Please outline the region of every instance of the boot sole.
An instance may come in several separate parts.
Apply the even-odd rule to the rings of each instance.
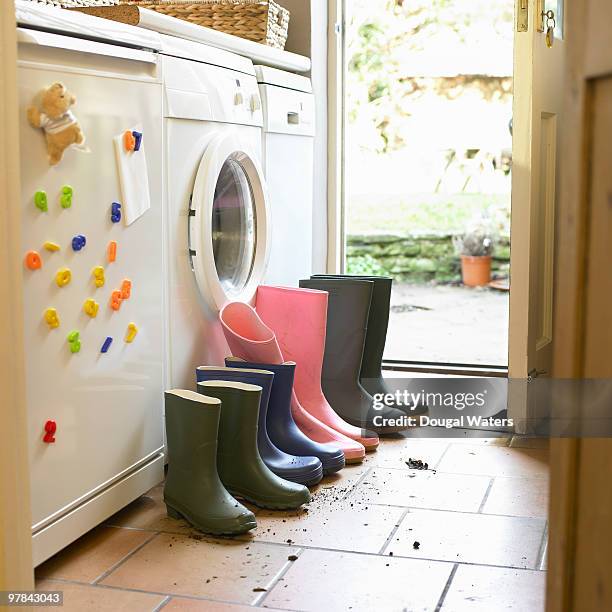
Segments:
[[[307,476],[302,480],[296,480],[295,483],[302,484],[307,487],[312,487],[319,483],[322,479],[324,474],[322,468],[317,474],[313,475]]]
[[[321,466],[320,468],[299,474],[284,473],[281,471],[272,470],[276,475],[286,480],[309,487],[317,484],[323,477],[323,471]]]
[[[257,527],[256,521],[251,521],[245,524],[243,529],[237,531],[219,530],[207,527],[205,528],[199,525],[185,514],[166,504],[167,514],[170,518],[184,520],[199,531],[211,535],[234,536],[241,535]]]
[[[345,459],[345,463],[348,465],[352,465],[362,463],[364,459],[364,455],[359,457],[352,458],[348,459]]]
[[[327,463],[323,463],[323,476],[334,474],[338,472],[344,468],[346,464],[344,453],[340,451],[339,455],[335,457],[330,458]],[[323,459],[320,460],[323,462]]]
[[[262,502],[253,498],[247,496],[239,492],[228,489],[231,495],[237,498],[242,499],[258,507],[263,509],[278,510],[296,510],[302,507],[306,502],[304,502],[297,506],[290,504],[276,504],[268,502]]]

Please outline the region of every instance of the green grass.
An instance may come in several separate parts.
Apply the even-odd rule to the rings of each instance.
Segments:
[[[346,221],[348,234],[364,234],[378,233],[405,234],[413,232],[464,232],[476,217],[487,215],[502,234],[509,234],[509,226],[510,194],[471,194],[461,193],[459,194],[424,194],[353,196],[347,199]]]

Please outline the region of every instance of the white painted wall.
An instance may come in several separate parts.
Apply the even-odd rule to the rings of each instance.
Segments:
[[[316,104],[316,122],[314,190],[313,219],[313,272],[318,273],[327,272],[327,262],[328,230],[327,222],[328,216],[328,189],[327,178],[328,156],[328,124],[327,117],[328,99],[327,81],[328,63],[328,0],[311,0],[311,42],[312,78]]]
[[[325,272],[327,265],[328,226],[327,221],[327,171],[328,149],[327,124],[327,90],[328,0],[280,0],[280,4],[292,12],[286,50],[310,57],[312,62],[311,76],[316,104],[316,125],[313,218],[313,272]]]

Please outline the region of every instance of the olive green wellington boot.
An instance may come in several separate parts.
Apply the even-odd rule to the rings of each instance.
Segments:
[[[217,443],[221,406],[219,399],[202,395],[189,390],[172,390],[165,393],[165,412],[169,465],[164,490],[164,499],[169,517],[183,518],[202,532],[218,535],[234,535],[244,533],[256,527],[254,514],[236,501],[224,487],[217,471]]]
[[[285,480],[277,476],[265,465],[258,451],[257,440],[258,417],[262,388],[251,384],[218,380],[198,382],[198,391],[202,394],[220,399],[222,404],[219,430],[217,455],[219,474],[222,482],[232,494],[263,508],[280,509],[294,509],[310,501],[310,493],[305,486]]]

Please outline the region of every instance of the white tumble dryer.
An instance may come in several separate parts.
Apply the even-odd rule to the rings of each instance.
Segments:
[[[226,51],[174,37],[162,36],[162,54],[164,98],[166,203],[165,208],[166,248],[167,342],[167,386],[193,388],[195,367],[204,364],[222,364],[229,351],[218,320],[219,309],[229,300],[252,301],[266,269],[270,239],[268,199],[261,163],[263,115],[255,70],[250,60]]]
[[[274,233],[271,241],[270,260],[265,277],[266,284],[297,286],[300,279],[308,278],[312,272],[315,107],[310,78],[266,66],[256,66],[256,70],[264,111],[263,163],[266,180],[269,187],[272,225]]]

